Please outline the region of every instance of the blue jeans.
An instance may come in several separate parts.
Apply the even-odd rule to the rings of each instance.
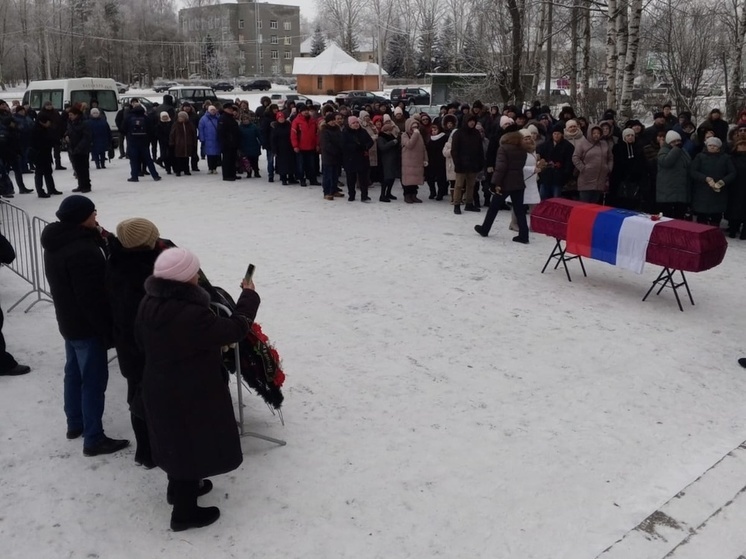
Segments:
[[[104,343],[99,337],[79,340],[65,340],[66,361],[64,371],[64,408],[67,419],[67,430],[83,429],[84,447],[88,448],[96,445],[104,436],[102,421],[108,377],[107,351]]]
[[[275,172],[274,161],[274,154],[271,150],[267,149],[266,151],[267,163],[267,172],[270,177],[273,177]]]
[[[542,184],[540,186],[540,194],[541,200],[556,197],[560,197],[563,189],[562,185],[557,184],[553,185]]]
[[[338,166],[322,165],[322,180],[323,192],[325,196],[332,195],[336,192],[339,175]]]

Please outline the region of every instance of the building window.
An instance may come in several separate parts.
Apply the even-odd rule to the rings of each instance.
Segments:
[[[318,78],[317,76],[317,89],[322,90],[323,88],[323,77],[319,76]]]
[[[272,73],[275,74],[279,73],[280,69],[280,65],[278,64],[273,64],[272,69]]]
[[[284,38],[284,44],[287,45],[292,45],[292,37],[287,36],[285,37]]]
[[[259,44],[263,43],[263,38],[262,34],[258,34],[257,37],[257,43],[259,43]]]
[[[238,43],[240,44],[244,44],[244,36],[243,34],[239,34],[238,37]]]
[[[262,29],[262,21],[260,20],[258,21],[257,22],[257,27],[258,29]]]
[[[284,54],[284,58],[285,60],[289,60],[292,59],[292,52],[290,51],[285,51]]]
[[[260,59],[263,58],[263,51],[264,50],[260,49],[259,48],[258,55]]]
[[[278,29],[278,24],[277,20],[270,20],[270,29]]]
[[[287,74],[291,74],[292,72],[292,65],[285,65],[284,68],[284,73]]]
[[[263,73],[264,73],[264,66],[263,64],[259,64],[259,70],[258,70],[260,74]]]
[[[278,39],[277,35],[271,35],[271,44],[275,45],[278,44]]]
[[[243,19],[239,19],[238,22],[238,29],[244,29],[244,21]]]
[[[289,21],[285,21],[284,24],[284,30],[287,31],[291,30],[292,28],[291,22]]]
[[[272,50],[271,53],[271,59],[276,60],[280,59],[279,58],[279,55],[277,50]]]

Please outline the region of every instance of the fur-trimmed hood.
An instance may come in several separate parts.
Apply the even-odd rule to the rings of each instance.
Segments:
[[[510,132],[503,134],[499,141],[501,146],[507,145],[511,145],[517,147],[521,147],[522,145],[523,137],[520,132]]]
[[[159,278],[151,276],[146,279],[144,286],[147,295],[155,298],[170,299],[177,299],[202,306],[209,307],[210,301],[210,295],[202,288],[192,284]]]

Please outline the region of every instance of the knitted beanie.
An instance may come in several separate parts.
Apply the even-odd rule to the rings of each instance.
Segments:
[[[131,218],[123,221],[118,224],[116,230],[116,234],[123,247],[128,248],[146,247],[153,249],[160,234],[158,229],[155,224],[148,220],[143,218]]]
[[[499,124],[501,128],[511,125],[515,123],[513,119],[507,116],[504,115],[500,117],[500,119]]]
[[[197,274],[200,268],[200,263],[197,257],[187,249],[181,248],[169,248],[161,253],[156,260],[153,273],[155,277],[174,281],[187,283]]]
[[[95,204],[88,198],[81,195],[72,195],[65,198],[61,203],[58,210],[55,215],[61,222],[79,224],[84,222],[95,210]]]
[[[624,138],[628,136],[635,136],[635,133],[633,129],[629,128],[625,128],[622,132],[622,138]]]
[[[681,136],[676,132],[672,130],[666,133],[665,140],[666,144],[670,144],[675,141],[679,141],[681,140]]]
[[[359,124],[359,118],[354,116],[349,116],[347,120],[348,120],[348,125],[352,126],[350,125],[357,123]]]
[[[713,145],[717,147],[718,148],[722,147],[722,142],[719,138],[715,137],[711,137],[706,140],[705,141],[705,145],[708,146]]]

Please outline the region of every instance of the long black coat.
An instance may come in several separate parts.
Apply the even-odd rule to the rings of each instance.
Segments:
[[[554,164],[552,167],[547,167],[539,174],[539,180],[542,184],[550,186],[558,185],[565,186],[572,177],[574,169],[572,161],[572,156],[574,152],[574,146],[564,138],[556,144],[550,136],[539,146],[537,150],[538,155],[543,159]]]
[[[610,188],[613,195],[619,198],[630,198],[630,195],[635,194],[635,199],[639,199],[647,190],[648,163],[641,144],[637,142],[631,144],[621,141],[612,148],[614,163],[610,179]]]
[[[396,137],[382,131],[377,138],[377,146],[379,166],[382,170],[384,180],[394,180],[401,177],[401,149],[399,141]]]
[[[238,121],[231,115],[224,113],[221,116],[218,122],[218,136],[223,153],[236,153],[241,144],[241,135]]]
[[[343,145],[342,132],[339,127],[326,124],[321,129],[319,133],[319,142],[322,164],[329,167],[341,166],[343,162]]]
[[[428,156],[428,165],[425,169],[425,176],[426,180],[447,181],[446,170],[446,161],[442,151],[448,139],[448,135],[444,133],[440,133],[430,137],[430,141],[426,145],[426,149]]]
[[[44,258],[46,274],[50,287],[60,333],[67,340],[77,340],[98,337],[104,339],[108,345],[111,339],[111,321],[105,286],[106,255],[104,249],[104,242],[98,230],[84,227],[82,225],[59,222],[54,222],[45,227],[41,236],[41,244],[44,249]]]
[[[121,372],[132,389],[141,382],[145,365],[145,355],[136,343],[135,332],[135,323],[139,305],[145,295],[144,283],[148,277],[152,275],[155,261],[161,252],[161,248],[151,249],[145,248],[125,249],[115,238],[110,243],[110,255],[106,268],[106,286],[113,324],[113,339]],[[128,403],[132,403],[133,393],[128,393]]]
[[[292,146],[290,138],[290,124],[287,120],[282,124],[276,121],[271,124],[270,131],[270,142],[271,150],[275,157],[275,173],[282,175],[292,175],[295,171],[295,153]]]
[[[346,172],[351,173],[367,172],[370,167],[370,163],[368,155],[368,151],[373,145],[373,140],[366,130],[362,128],[355,129],[347,127],[342,133],[343,149],[343,166]]]
[[[209,308],[209,296],[203,289],[195,285],[150,277],[145,282],[146,295],[139,307],[135,329],[137,340],[146,355],[142,392],[154,462],[173,478],[191,480],[220,474],[236,469],[242,462],[242,451],[229,388],[221,376],[221,347],[239,341],[245,337],[256,314],[260,301],[259,296],[251,290],[244,290],[237,302],[235,314],[230,318],[217,317]]]
[[[92,132],[87,121],[85,121],[80,115],[74,120],[70,120],[67,125],[67,135],[68,139],[69,153],[75,155],[87,155],[91,152],[92,138]]]

